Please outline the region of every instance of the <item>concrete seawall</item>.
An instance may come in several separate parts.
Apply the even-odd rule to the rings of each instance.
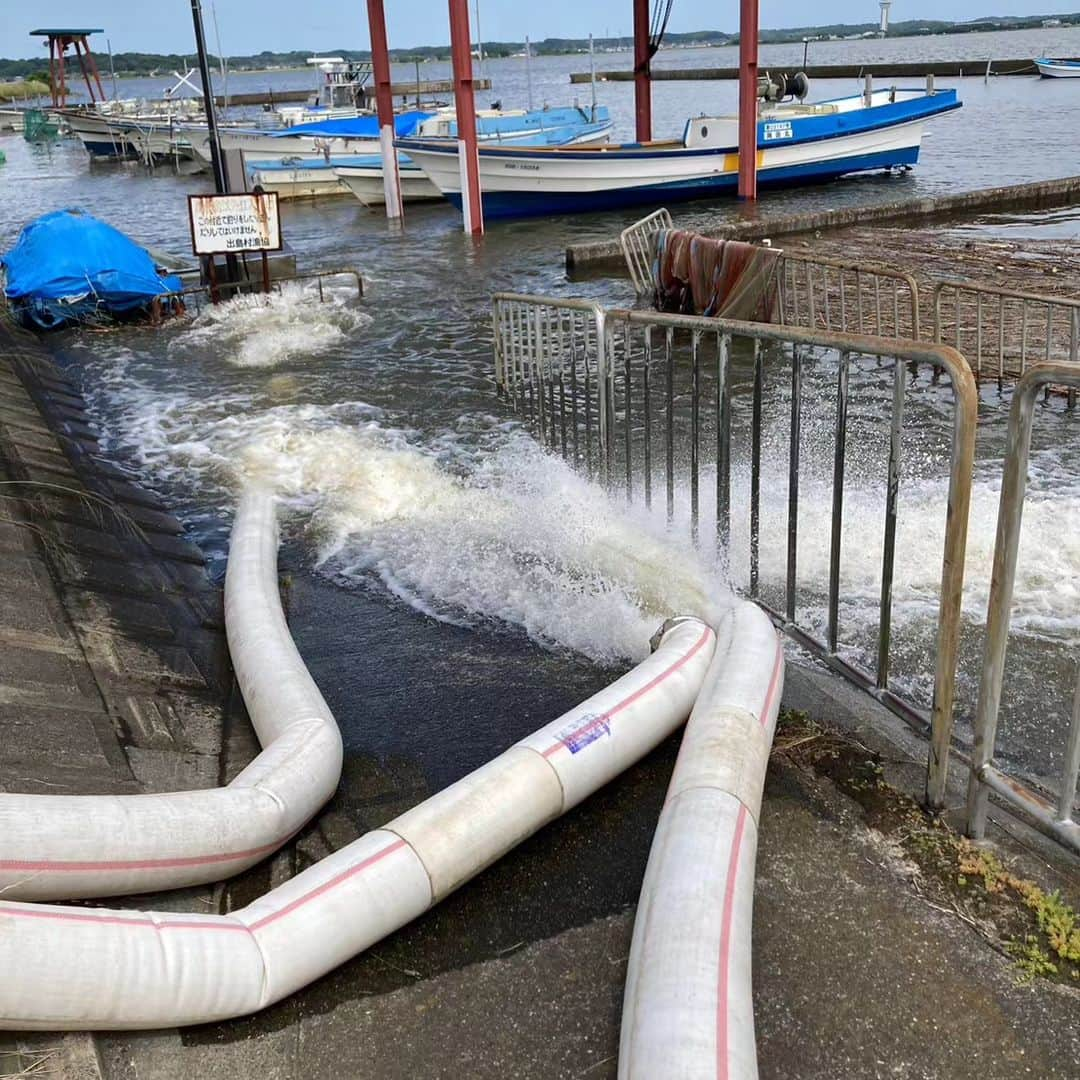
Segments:
[[[801,70],[811,79],[857,79],[869,74],[877,78],[907,77],[920,78],[930,75],[938,77],[983,77],[988,73],[992,75],[1033,75],[1037,71],[1031,58],[989,60],[972,59],[943,61],[905,62],[879,62],[856,64],[809,65],[805,67],[795,64],[772,64],[774,70],[786,69]],[[738,79],[739,71],[738,67],[717,67],[713,68],[654,68],[651,72],[651,81],[705,81]],[[596,72],[597,81],[632,81],[635,75],[631,69]],[[593,76],[587,72],[575,72],[570,75],[571,84],[590,83]],[[762,71],[768,65],[761,64]]]
[[[774,236],[873,223],[916,221],[921,222],[961,214],[1010,210],[1042,210],[1072,205],[1080,199],[1080,175],[1060,179],[986,188],[953,194],[903,200],[867,206],[841,207],[773,217],[765,215],[755,220],[736,222],[701,231],[703,235],[716,238],[752,241]],[[565,254],[567,275],[572,279],[587,277],[594,274],[608,275],[617,270],[626,271],[618,239],[569,246]]]

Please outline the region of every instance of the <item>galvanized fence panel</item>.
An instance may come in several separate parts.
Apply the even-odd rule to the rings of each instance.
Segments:
[[[749,440],[749,492],[745,558],[749,565],[748,590],[788,635],[932,738],[927,793],[932,805],[942,805],[951,739],[964,562],[974,448],[977,397],[974,379],[963,357],[950,348],[882,338],[642,311],[606,310],[582,301],[500,296],[495,301],[497,371],[509,394],[532,395],[531,420],[544,444],[567,455],[565,436],[553,421],[565,393],[570,350],[557,331],[574,319],[600,337],[583,341],[595,395],[572,410],[578,429],[590,423],[598,437],[599,473],[631,499],[663,500],[669,520],[684,516],[694,539],[703,543],[702,520],[712,519],[718,550],[729,553],[732,535],[732,435],[736,396]],[[954,401],[933,700],[927,713],[895,690],[890,674],[893,581],[903,425],[910,367],[927,364],[950,380]],[[872,669],[855,662],[841,640],[840,601],[850,378],[853,364],[865,358],[891,368],[891,411],[884,493],[884,519],[877,641]],[[800,620],[798,567],[800,498],[804,436],[804,385],[809,366],[835,364],[835,403],[825,636]],[[786,558],[782,600],[772,603],[763,596],[760,573],[762,473],[770,447],[763,437],[763,408],[766,392],[782,390],[788,411]],[[774,372],[789,367],[788,384],[780,388]]]
[[[640,295],[648,294],[653,288],[653,275],[652,271],[653,255],[653,239],[658,232],[674,227],[670,212],[665,208],[661,208],[621,231],[620,244],[636,292]]]
[[[964,353],[978,379],[996,378],[999,384],[1019,377],[1034,363],[1059,363],[1080,364],[1080,300],[1017,291],[969,281],[947,280],[938,283],[933,293],[934,341],[951,345]],[[1070,398],[1076,397],[1072,388]]]
[[[786,325],[842,333],[856,333],[912,340],[921,340],[920,300],[917,282],[911,274],[872,264],[863,264],[783,251],[779,274],[781,321]]]
[[[606,472],[605,448],[608,428],[607,399],[603,389],[607,381],[603,308],[595,302],[571,300],[552,301],[541,297],[505,293],[494,296],[492,312],[496,382],[500,390],[536,430],[544,444],[592,475]]]
[[[1064,364],[1033,365],[1017,383],[1011,406],[987,619],[987,632],[975,722],[975,741],[968,787],[967,830],[976,839],[984,836],[989,791],[1029,814],[1041,827],[1072,847],[1080,850],[1080,824],[1073,818],[1080,761],[1080,682],[1078,678],[1057,803],[1005,773],[994,761],[998,720],[1002,694],[1013,595],[1026,490],[1035,401],[1048,387],[1067,387],[1074,393],[1080,386],[1080,368]]]

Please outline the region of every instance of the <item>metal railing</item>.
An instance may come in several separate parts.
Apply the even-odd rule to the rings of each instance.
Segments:
[[[882,266],[794,254],[786,251],[782,253],[779,275],[781,320],[784,324],[840,333],[856,333],[913,340],[921,340],[919,288],[913,275]]]
[[[604,406],[606,385],[605,312],[598,303],[567,299],[554,304],[535,297],[515,294],[496,294],[492,310],[496,381],[501,392],[508,396],[515,410],[522,412],[537,431],[543,443],[592,475],[605,468],[604,448],[608,441],[608,415]]]
[[[186,305],[193,305],[197,314],[211,301],[213,290],[224,300],[243,293],[262,293],[262,283],[260,279],[251,278],[236,282],[219,282],[212,288],[208,285],[190,286],[178,293],[166,294],[159,298],[161,301],[180,300]],[[296,282],[316,281],[319,302],[325,302],[325,285],[329,280],[340,277],[350,278],[355,283],[358,300],[364,296],[363,281],[360,272],[353,268],[333,268],[335,269],[318,270],[271,278],[270,290],[280,292],[283,285]]]
[[[566,430],[597,430],[600,475],[652,506],[655,485],[662,487],[669,520],[674,520],[678,493],[685,488],[690,532],[698,543],[704,498],[715,500],[715,545],[729,557],[732,533],[732,426],[736,397],[749,428],[748,591],[787,634],[931,738],[927,799],[937,807],[943,803],[951,735],[968,513],[974,452],[977,398],[975,381],[963,357],[947,346],[647,311],[607,310],[579,301],[503,295],[496,298],[496,353],[500,384],[513,395],[514,385],[530,388],[533,426],[544,444],[566,454]],[[892,595],[903,425],[910,367],[926,364],[951,380],[954,402],[933,698],[929,713],[898,694],[891,682]],[[885,497],[876,661],[871,671],[841,654],[840,603],[846,460],[851,372],[858,361],[891,368],[891,414]],[[825,640],[800,621],[798,599],[799,492],[804,448],[804,382],[810,367],[835,379],[835,414]],[[763,408],[768,390],[787,412],[788,447],[787,462],[786,553],[782,603],[769,603],[762,595],[760,570],[762,471],[772,440],[763,440]],[[551,329],[587,312],[602,345],[586,348],[596,379],[586,412],[570,408],[565,420],[557,404],[567,401],[564,389],[551,384],[566,372],[566,360],[553,363],[546,349],[555,334],[558,357],[569,356],[568,345]],[[791,372],[782,385],[775,373],[787,366]],[[711,493],[704,482],[714,473]]]
[[[1011,405],[988,610],[986,639],[975,722],[975,737],[967,799],[967,830],[976,839],[984,835],[990,790],[1007,802],[1025,811],[1053,836],[1080,850],[1080,824],[1073,817],[1080,766],[1080,678],[1077,683],[1057,805],[1006,773],[994,763],[998,718],[1002,692],[1022,517],[1026,493],[1034,408],[1038,393],[1052,386],[1066,386],[1074,393],[1080,386],[1080,369],[1062,364],[1034,365],[1018,380]]]
[[[1022,292],[969,281],[947,280],[938,283],[933,293],[934,341],[953,345],[967,356],[977,378],[994,377],[1000,382],[1019,377],[1034,363],[1059,363],[1080,364],[1080,300]],[[1074,404],[1076,390],[1069,390],[1070,404]]]
[[[659,232],[673,227],[673,222],[670,212],[665,208],[661,208],[623,230],[620,236],[620,244],[636,292],[641,295],[651,292],[653,287],[653,276],[652,272],[653,254],[652,244],[654,236]]]

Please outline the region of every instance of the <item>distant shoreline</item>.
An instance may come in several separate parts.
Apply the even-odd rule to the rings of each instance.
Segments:
[[[759,45],[769,45],[900,39],[1047,29],[1061,30],[1080,27],[1080,11],[1072,14],[995,17],[963,22],[912,20],[893,23],[884,37],[879,36],[877,23],[841,24],[760,31]],[[254,56],[226,57],[231,73],[252,75],[312,70],[305,62],[312,55],[332,55],[355,61],[370,61],[370,51],[333,49],[326,53],[304,50],[276,53],[267,51]],[[117,78],[170,78],[173,70],[194,61],[194,54],[118,53],[113,55]],[[717,31],[700,31],[666,35],[660,52],[680,52],[738,45],[738,35]],[[583,55],[589,53],[589,39],[548,38],[531,44],[534,57]],[[449,44],[390,50],[392,63],[450,62]],[[0,59],[0,78],[25,78],[42,72],[41,57],[30,59]],[[524,54],[525,42],[483,42],[484,60],[508,59]],[[595,51],[609,54],[631,51],[634,45],[630,37],[594,38]],[[213,69],[219,67],[217,57],[210,57]],[[109,72],[101,70],[103,81],[111,77]],[[252,61],[259,66],[245,66]]]

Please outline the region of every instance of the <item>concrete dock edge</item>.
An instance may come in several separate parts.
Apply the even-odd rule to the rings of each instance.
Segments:
[[[986,188],[952,194],[902,200],[867,206],[840,207],[781,216],[766,216],[701,230],[702,235],[718,239],[752,241],[774,236],[882,222],[925,221],[963,214],[1012,210],[1043,210],[1072,205],[1080,199],[1080,179],[1079,175],[1045,181]],[[607,276],[616,270],[624,271],[624,261],[618,239],[569,246],[564,254],[567,274],[572,280],[595,275]]]

